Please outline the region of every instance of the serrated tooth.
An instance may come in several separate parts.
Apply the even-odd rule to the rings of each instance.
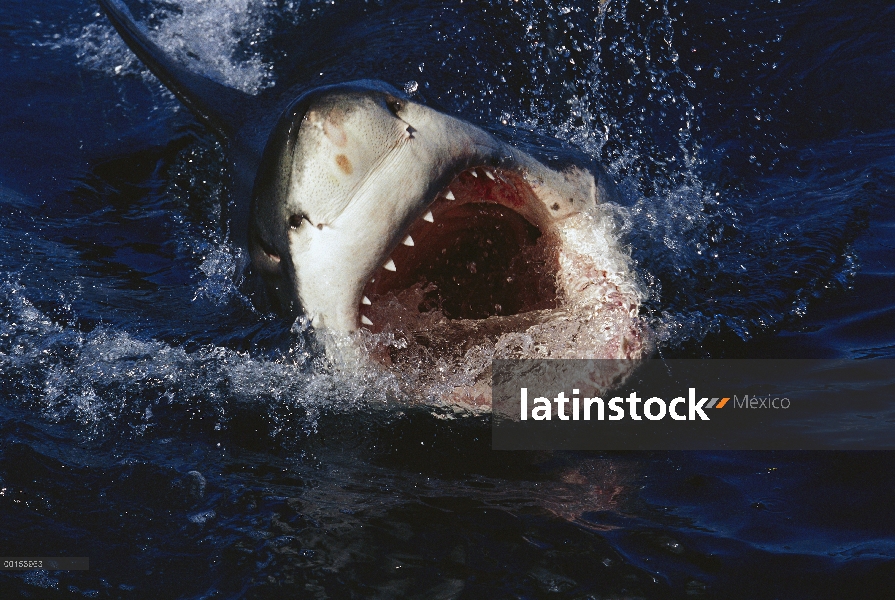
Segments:
[[[396,267],[394,262],[391,258],[384,264],[384,268],[387,270],[394,272],[396,271]]]
[[[363,325],[372,326],[373,326],[373,322],[368,318],[367,317],[362,315],[360,320]]]
[[[451,190],[448,190],[445,195],[444,197],[448,200],[452,200],[451,201],[455,200],[455,197]]]
[[[486,176],[492,180],[495,180],[495,176],[488,170],[485,170],[485,172]]]
[[[477,172],[474,170],[472,170],[471,173],[472,176],[477,178],[478,176]]]
[[[402,244],[406,246],[413,247],[414,245],[414,241],[410,235],[409,235],[403,240]]]
[[[423,220],[428,221],[426,222],[434,223],[434,217],[430,209],[423,217]]]
[[[363,296],[362,300],[362,304],[365,305],[371,305],[371,302],[368,297],[364,296]]]

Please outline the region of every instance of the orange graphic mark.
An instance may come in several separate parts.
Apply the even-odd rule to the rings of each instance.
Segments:
[[[721,401],[714,407],[719,409],[724,407],[727,402],[728,402],[730,398],[726,397],[721,399]]]

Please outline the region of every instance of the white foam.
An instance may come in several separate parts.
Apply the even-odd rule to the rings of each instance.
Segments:
[[[87,334],[48,318],[29,301],[26,288],[13,279],[0,283],[0,341],[0,374],[17,373],[28,389],[17,396],[17,401],[36,410],[47,422],[74,424],[87,438],[96,439],[111,434],[140,436],[158,425],[159,407],[178,407],[187,418],[214,419],[218,429],[225,429],[235,408],[250,403],[269,418],[273,434],[296,427],[301,431],[313,431],[321,411],[363,411],[386,404],[396,391],[386,377],[373,373],[357,378],[332,369],[322,357],[313,357],[307,366],[287,358],[269,359],[209,344],[194,351],[153,339],[140,339],[131,333],[102,325]],[[297,327],[295,346],[301,346],[302,327]],[[284,411],[294,419],[276,420]]]

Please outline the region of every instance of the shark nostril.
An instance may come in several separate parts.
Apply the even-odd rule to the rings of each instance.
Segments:
[[[386,105],[391,112],[396,116],[404,107],[404,103],[402,100],[391,95],[387,95],[385,98]]]

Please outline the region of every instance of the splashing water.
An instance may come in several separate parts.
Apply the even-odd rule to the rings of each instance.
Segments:
[[[89,439],[141,436],[167,426],[163,414],[189,414],[193,427],[221,430],[238,414],[239,406],[250,406],[269,421],[267,434],[275,440],[282,436],[291,443],[315,429],[320,412],[369,412],[384,404],[400,402],[400,389],[390,375],[373,373],[359,377],[354,372],[347,377],[334,370],[302,339],[307,330],[296,329],[291,356],[268,359],[209,345],[192,351],[160,341],[139,339],[126,332],[101,326],[88,333],[80,332],[74,324],[60,324],[47,317],[29,301],[25,287],[10,279],[0,286],[0,309],[3,317],[0,335],[0,384],[7,389],[17,389],[17,401],[38,411],[51,424],[73,424]]]
[[[265,17],[274,4],[268,0],[223,0],[213,2],[193,1],[153,3],[136,16],[148,30],[149,37],[165,51],[188,68],[222,84],[253,94],[273,85],[274,79],[271,66],[262,56],[260,49],[266,37]],[[139,75],[145,79],[151,78],[151,74],[130,51],[102,14],[98,11],[93,15],[96,20],[83,27],[79,32],[56,41],[57,47],[73,47],[81,64],[89,69],[119,75]]]

